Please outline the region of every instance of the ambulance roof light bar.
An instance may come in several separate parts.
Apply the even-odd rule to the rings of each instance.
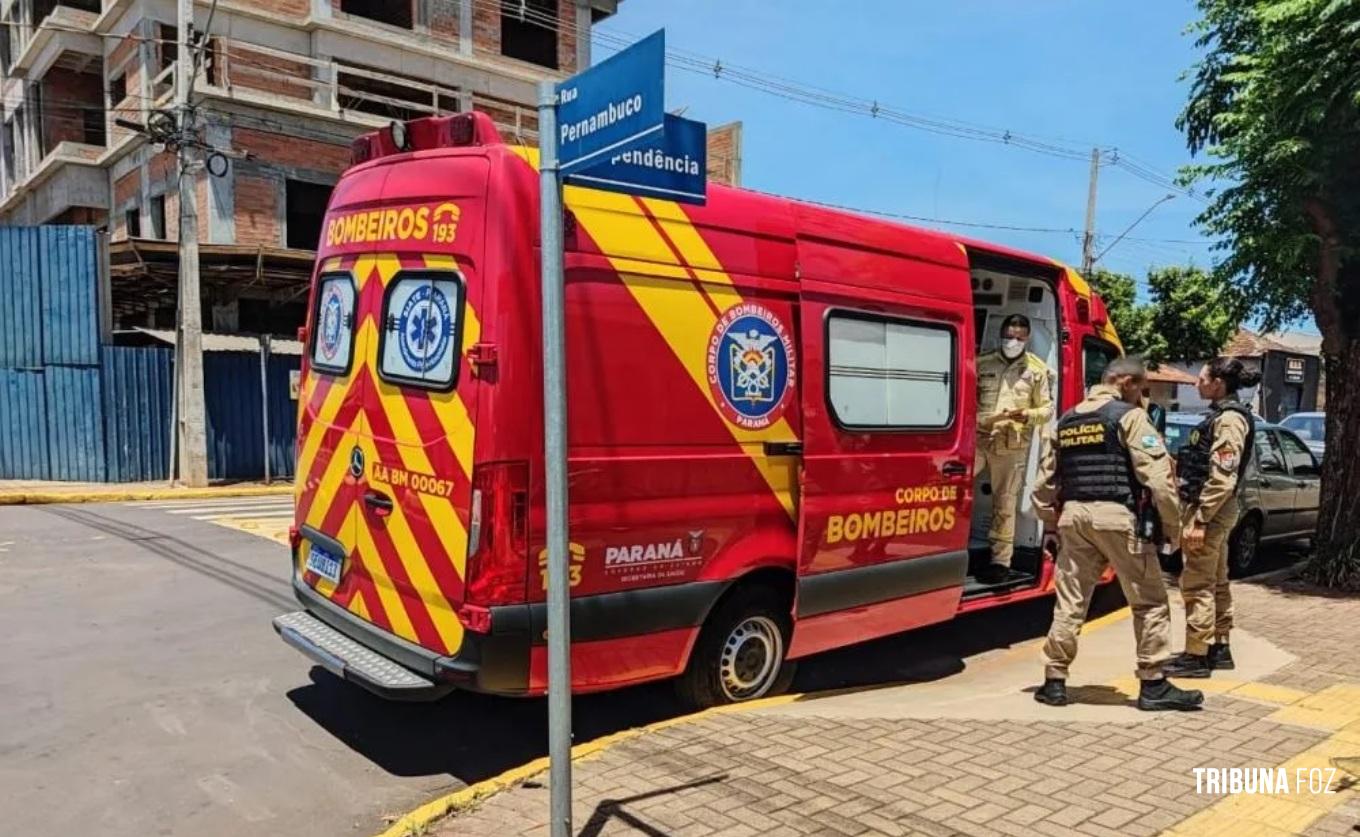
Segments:
[[[354,140],[351,146],[351,165],[357,165],[380,157],[406,152],[442,148],[492,145],[504,142],[490,117],[483,113],[475,111],[451,115],[425,117],[404,122],[396,121],[381,129],[362,135]]]

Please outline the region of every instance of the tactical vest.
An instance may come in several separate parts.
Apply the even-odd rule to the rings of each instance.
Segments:
[[[1187,444],[1181,448],[1177,460],[1178,491],[1181,499],[1187,503],[1197,503],[1211,470],[1211,456],[1214,441],[1213,432],[1214,423],[1225,412],[1237,412],[1246,419],[1248,431],[1238,465],[1238,480],[1236,490],[1240,491],[1248,462],[1254,448],[1254,419],[1249,409],[1236,401],[1224,400],[1215,405],[1207,416],[1191,433]]]
[[[1115,399],[1088,413],[1069,411],[1057,423],[1057,471],[1059,483],[1059,499],[1064,502],[1117,502],[1133,508],[1139,487],[1135,478],[1129,452],[1120,437],[1120,421],[1133,407],[1125,402]]]

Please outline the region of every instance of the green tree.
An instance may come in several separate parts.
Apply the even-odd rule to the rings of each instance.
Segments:
[[[1103,270],[1096,270],[1090,280],[1104,301],[1127,352],[1144,357],[1152,364],[1178,360],[1211,358],[1218,355],[1237,327],[1241,307],[1231,286],[1215,274],[1192,266],[1174,266],[1151,269],[1147,276],[1148,302],[1137,302],[1137,282],[1132,276]]]
[[[1321,333],[1327,377],[1327,448],[1315,555],[1308,573],[1323,584],[1360,590],[1360,473],[1355,452],[1360,449],[1360,0],[1197,0],[1202,18],[1193,28],[1204,57],[1192,68],[1189,101],[1179,120],[1192,153],[1205,155],[1204,161],[1185,170],[1184,181],[1204,183],[1211,200],[1197,222],[1223,242],[1218,274],[1234,282],[1268,330],[1311,312]]]

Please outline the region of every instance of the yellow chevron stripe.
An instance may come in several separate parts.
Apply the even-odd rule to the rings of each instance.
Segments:
[[[362,591],[356,590],[350,600],[348,609],[357,616],[365,621],[373,622],[363,598]]]
[[[395,557],[402,565],[413,588],[425,607],[446,649],[455,650],[461,645],[462,627],[455,615],[450,604],[442,595],[440,589],[429,568],[424,552],[419,546],[406,518],[404,509],[400,503],[394,503],[393,512],[380,523],[369,524],[361,515],[359,526],[365,538],[371,539],[371,534],[366,527],[370,525],[384,527],[395,549]]]
[[[335,381],[319,408],[300,452],[295,470],[299,477],[297,481],[299,488],[305,485],[306,476],[310,473],[324,436],[331,426],[348,390],[351,379]]]
[[[372,577],[380,601],[390,621],[392,632],[413,642],[419,642],[409,617],[381,558],[379,549],[373,539],[368,527],[361,522],[354,528],[357,533],[358,549],[366,568]]]
[[[330,509],[330,505],[340,501],[339,496],[342,482],[348,468],[348,456],[340,451],[349,451],[353,446],[357,437],[353,429],[343,435],[337,444],[335,453],[328,462],[314,491],[317,499],[312,502],[304,522],[311,527],[319,529]]]
[[[566,198],[578,220],[605,254],[628,252],[644,256],[646,273],[666,272],[667,278],[632,273],[623,268],[637,264],[632,260],[609,260],[690,376],[694,384],[713,409],[718,410],[708,383],[706,367],[707,339],[718,319],[701,295],[688,286],[679,286],[670,278],[689,278],[683,267],[675,264],[675,256],[652,224],[626,196],[591,191],[587,205],[577,205],[573,200],[581,190],[567,187]],[[720,270],[715,256],[675,205],[648,200],[647,206],[666,218],[665,228],[687,263],[703,265],[710,280],[704,289],[721,312],[742,301],[729,276]],[[797,438],[787,421],[781,419],[763,430],[749,430],[724,421],[734,440],[741,445],[788,514],[795,518],[796,465],[787,460],[771,460],[760,445],[764,440],[791,440]],[[656,265],[669,263],[674,269],[656,270]]]

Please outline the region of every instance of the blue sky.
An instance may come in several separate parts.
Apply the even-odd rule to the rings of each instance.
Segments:
[[[1062,140],[1060,144],[1087,150],[1093,145],[1122,148],[1166,175],[1190,159],[1174,123],[1188,88],[1178,77],[1195,59],[1193,44],[1183,31],[1196,15],[1190,0],[1131,3],[1113,0],[962,0],[944,4],[911,0],[858,0],[841,4],[795,0],[624,0],[617,15],[599,27],[603,34],[640,36],[665,27],[669,46],[761,72],[887,104],[899,110]],[[941,136],[864,116],[828,111],[673,67],[667,73],[667,106],[710,124],[743,121],[743,185],[799,197],[935,218],[1075,230],[1078,234],[956,228],[960,231],[1079,264],[1089,164],[1020,150],[1002,145]],[[1182,194],[1158,207],[1130,236],[1113,248],[1101,265],[1142,277],[1151,265],[1211,262],[1208,244],[1191,223],[1203,203]],[[1168,191],[1108,165],[1100,173],[1097,229],[1106,244]],[[611,53],[596,43],[597,61]]]

